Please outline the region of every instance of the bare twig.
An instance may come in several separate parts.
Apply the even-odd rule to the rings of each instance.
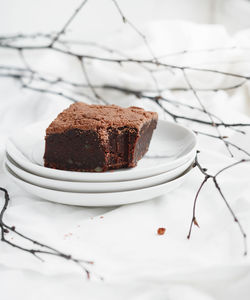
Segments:
[[[183,70],[183,74],[186,82],[193,93],[194,97],[196,98],[202,109],[204,113],[206,113],[209,118],[211,123],[215,128],[219,138],[222,140],[228,151],[231,156],[232,158],[233,156],[233,155],[227,143],[226,144],[222,136],[218,127],[218,126],[215,125],[213,117],[210,112],[206,109],[199,96],[197,92],[192,85],[187,75],[185,70]]]
[[[199,227],[196,217],[196,208],[198,197],[204,185],[207,181],[209,178],[209,176],[205,175],[205,176],[197,192],[194,200],[193,209],[193,214],[189,230],[187,237],[189,240],[191,236],[192,228],[193,224],[197,226],[198,227]]]
[[[91,82],[86,69],[85,63],[83,58],[79,57],[79,58],[83,73],[89,88],[90,88],[92,92],[95,97],[96,98],[106,104],[108,103],[105,100],[99,96]]]
[[[34,256],[39,260],[44,261],[39,255],[47,255],[60,257],[64,259],[72,262],[79,266],[82,270],[86,271],[85,272],[88,279],[90,275],[90,271],[86,265],[91,265],[94,263],[91,261],[78,259],[70,255],[60,251],[52,247],[31,238],[23,234],[17,230],[15,226],[11,226],[6,224],[3,219],[4,219],[4,215],[9,205],[10,199],[8,191],[4,188],[0,187],[0,191],[4,192],[4,203],[2,208],[0,212],[0,221],[1,237],[1,241],[13,247],[23,251],[29,253]],[[27,248],[13,242],[12,242],[6,238],[6,234],[10,231],[22,238],[24,240],[28,241],[37,246],[42,248]]]
[[[132,94],[139,98],[146,98],[153,101],[158,105],[171,117],[175,120],[183,120],[204,125],[216,127],[223,127],[233,129],[231,128],[244,127],[249,127],[250,123],[229,123],[221,121],[213,122],[184,115],[175,113],[160,104],[160,102],[156,102],[156,100],[161,100],[166,101],[173,104],[177,104],[172,101],[168,100],[168,99],[158,95],[156,96],[149,96],[141,91],[134,90],[122,87],[115,86],[109,85],[99,85],[97,86],[91,83],[91,86],[87,81],[87,84],[81,84],[68,81],[65,80],[60,77],[58,77],[52,80],[44,77],[36,73],[36,77],[33,78],[33,80],[39,80],[53,84],[62,83],[76,87],[80,87],[93,88],[94,90],[99,89],[110,89],[116,90],[122,92],[126,94]],[[8,73],[0,74],[0,76],[8,77],[12,77],[19,80],[24,76],[25,77],[29,74],[30,70],[17,67],[16,68],[5,66],[0,66],[0,69],[12,71],[13,70],[20,71],[21,74],[12,73]],[[64,93],[59,92],[58,95],[64,97]],[[70,99],[66,96],[67,99],[74,101],[77,99]],[[86,97],[90,99],[91,97],[86,94]],[[183,103],[182,106],[186,106]],[[241,133],[245,133],[242,130]],[[190,109],[192,107],[189,105]],[[203,110],[205,114],[206,112]],[[36,88],[33,89],[36,90]]]
[[[193,214],[187,237],[189,239],[191,235],[193,223],[194,224],[198,226],[198,224],[196,216],[196,208],[198,197],[199,196],[201,191],[205,184],[209,179],[213,180],[215,187],[216,188],[227,207],[234,220],[237,224],[239,228],[241,234],[243,238],[244,250],[243,254],[246,256],[248,252],[247,245],[247,236],[245,231],[241,223],[235,214],[231,206],[225,197],[218,182],[217,177],[223,172],[235,166],[246,162],[250,162],[250,159],[245,160],[245,159],[235,162],[223,168],[214,175],[209,174],[206,169],[202,167],[198,160],[198,152],[195,159],[195,164],[203,175],[205,176],[197,192],[194,200],[193,209]]]
[[[82,57],[90,60],[94,60],[106,62],[123,64],[126,63],[147,64],[157,66],[161,66],[172,69],[183,70],[192,70],[190,71],[213,73],[224,76],[239,78],[250,80],[250,75],[245,75],[229,72],[213,69],[205,68],[201,68],[189,66],[182,66],[171,64],[164,63],[159,61],[155,62],[155,59],[143,59],[123,58],[119,59],[113,58],[101,57],[92,55],[82,54],[69,50],[62,49],[55,46],[51,46],[46,44],[42,45],[35,46],[31,45],[22,46],[22,47],[5,43],[0,43],[0,48],[4,48],[14,50],[18,50],[21,48],[25,50],[41,50],[50,49],[56,52],[62,53],[66,55],[77,57],[81,56]]]
[[[53,47],[53,46],[60,37],[60,36],[66,32],[66,30],[71,23],[75,18],[78,13],[79,13],[82,8],[87,2],[89,0],[84,0],[84,2],[83,0],[79,6],[70,17],[62,28],[55,36],[52,40],[50,45],[49,46],[49,47]]]
[[[128,24],[142,39],[146,47],[153,58],[154,61],[157,62],[158,62],[158,60],[155,55],[145,35],[129,20],[127,18],[122,11],[116,0],[112,0],[112,1],[117,9],[122,18],[123,22]]]
[[[244,149],[235,144],[231,142],[226,140],[229,137],[225,136],[222,136],[222,137],[215,135],[214,135],[207,133],[195,130],[193,131],[198,134],[207,136],[211,138],[219,139],[223,139],[225,143],[229,146],[230,146],[236,149],[241,152],[242,152],[248,156],[250,156],[250,153]]]

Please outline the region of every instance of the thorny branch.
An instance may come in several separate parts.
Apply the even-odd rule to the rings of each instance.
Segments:
[[[5,36],[0,36],[0,48],[17,52],[24,66],[0,65],[0,77],[7,77],[12,78],[20,82],[21,87],[34,92],[50,94],[75,102],[81,99],[71,95],[70,92],[88,99],[92,102],[106,102],[101,95],[104,90],[115,91],[125,95],[131,95],[137,98],[151,101],[165,112],[174,122],[185,121],[190,127],[199,124],[215,130],[215,134],[194,130],[198,134],[206,136],[223,142],[232,157],[230,146],[249,158],[250,153],[236,144],[230,141],[228,136],[221,135],[220,129],[226,128],[245,135],[244,127],[250,127],[250,123],[235,123],[225,122],[218,116],[208,110],[201,99],[200,93],[209,91],[214,92],[223,91],[227,92],[243,87],[250,79],[249,75],[187,65],[178,65],[165,62],[164,59],[173,56],[178,56],[201,52],[231,51],[240,50],[250,52],[250,48],[241,48],[235,47],[193,50],[185,50],[156,57],[146,37],[124,14],[117,0],[111,0],[122,18],[123,22],[128,24],[142,40],[150,55],[149,59],[140,59],[131,57],[121,51],[99,43],[77,40],[66,39],[66,31],[88,1],[84,0],[73,13],[58,32],[26,34],[20,34]],[[119,65],[121,68],[126,65],[133,64],[138,66],[146,71],[153,81],[155,88],[141,89],[133,89],[122,86],[107,84],[98,85],[91,82],[86,66],[87,61],[96,61]],[[54,255],[73,262],[81,267],[89,277],[89,269],[85,266],[93,262],[80,260],[42,243],[32,239],[16,230],[15,226],[8,226],[3,219],[10,200],[8,192],[5,188],[0,188],[4,195],[4,204],[0,214],[1,241],[8,245],[31,254],[40,259],[42,255]],[[41,73],[35,70],[28,62],[25,55],[31,51],[34,52],[44,50],[62,54],[66,56],[74,57],[80,64],[86,82],[75,82],[67,80],[60,76],[56,76]],[[207,182],[211,180],[239,228],[244,240],[244,254],[247,254],[246,234],[242,226],[225,197],[218,182],[218,175],[235,165],[250,161],[245,158],[222,169],[214,175],[209,174],[200,164],[197,155],[195,163],[204,177],[194,199],[193,212],[188,238],[190,238],[193,224],[198,226],[196,214],[196,206],[201,191]],[[187,71],[199,73],[211,73],[218,76],[222,76],[236,79],[241,81],[224,87],[215,87],[197,88],[192,85]],[[183,76],[186,86],[159,87],[155,73],[180,71]],[[164,96],[165,91],[179,92],[177,91],[191,92],[198,103],[194,105]],[[41,248],[25,248],[7,239],[6,235],[9,231],[18,236]],[[71,50],[74,45],[88,46],[103,51],[104,55],[91,55],[87,53]],[[191,116],[184,112],[184,109],[199,112],[200,118]],[[46,83],[46,87],[38,86]],[[176,112],[175,108],[180,108]]]

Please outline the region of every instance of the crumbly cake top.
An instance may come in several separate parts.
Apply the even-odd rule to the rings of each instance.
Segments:
[[[71,105],[57,116],[57,117],[49,126],[46,131],[46,134],[61,133],[71,129],[89,130],[93,130],[104,129],[110,127],[116,128],[120,127],[127,126],[135,128],[140,129],[144,123],[149,121],[152,119],[157,119],[158,117],[157,112],[150,112],[138,107],[133,106],[126,108],[122,108],[118,106],[114,105],[90,105],[80,102],[78,102]]]

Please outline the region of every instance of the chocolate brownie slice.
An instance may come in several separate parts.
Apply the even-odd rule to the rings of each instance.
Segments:
[[[125,168],[134,167],[147,151],[149,146],[153,131],[156,127],[157,123],[157,113],[153,112],[149,112],[137,107],[122,108],[115,105],[90,105],[79,102],[72,105],[57,116],[57,117],[49,126],[46,131],[45,143],[44,166],[51,168],[64,170],[79,171],[99,172],[111,169]]]

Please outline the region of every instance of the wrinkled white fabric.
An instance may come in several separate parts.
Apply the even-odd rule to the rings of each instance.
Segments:
[[[11,199],[10,205],[5,216],[5,221],[27,235],[77,257],[94,261],[92,280],[87,281],[82,271],[76,265],[59,258],[43,256],[45,261],[41,262],[28,254],[0,242],[0,288],[3,299],[93,299],[174,300],[249,299],[250,291],[250,256],[243,257],[243,242],[239,230],[211,181],[206,184],[199,197],[197,208],[197,219],[201,228],[194,227],[190,241],[186,238],[192,214],[193,201],[197,190],[203,178],[198,170],[194,169],[188,180],[178,189],[164,196],[142,203],[109,208],[96,208],[74,207],[47,202],[26,193],[6,177],[1,166],[0,185],[8,189]],[[246,30],[230,37],[222,26],[214,25],[199,25],[183,22],[163,22],[151,23],[143,29],[146,34],[154,52],[157,56],[186,49],[199,49],[231,47],[237,45],[237,49],[200,52],[164,58],[167,63],[216,69],[249,75],[250,53],[250,31]],[[68,106],[70,102],[59,97],[36,93],[21,89],[19,84],[11,79],[0,78],[1,105],[0,109],[1,165],[3,158],[6,137],[17,129],[37,121],[52,118],[64,108]],[[245,229],[246,233],[250,236],[250,165],[244,164],[226,172],[218,178],[224,193]],[[199,93],[206,108],[228,121],[249,122],[250,110],[249,85],[245,84],[240,90]],[[89,75],[93,82],[114,84],[132,88],[155,88],[152,78],[146,75],[145,70],[133,64],[122,66],[94,61],[87,64]],[[64,58],[56,53],[50,54],[46,53],[32,54],[30,60],[38,70],[45,70],[72,80],[83,81],[83,74],[73,58]],[[229,155],[223,143],[207,137],[199,136],[200,157],[203,164],[211,173],[234,161]],[[141,39],[130,31],[109,39],[106,43],[122,51],[128,55],[143,58],[151,57]],[[239,83],[242,79],[228,78],[212,73],[198,72],[187,72],[194,87],[209,87],[213,88]],[[165,117],[158,107],[149,101],[105,90],[101,95],[111,103],[115,103],[126,106],[132,104],[159,111],[160,117]],[[180,71],[156,73],[160,88],[186,85]],[[222,130],[223,134],[229,135],[232,142],[236,142],[250,152],[250,129],[245,128],[246,136],[227,129]],[[163,94],[170,98],[197,105],[192,93],[183,92],[175,93],[168,91]],[[4,52],[0,57],[0,64],[13,64],[19,60],[16,54]],[[216,134],[213,130],[194,123],[190,128]],[[10,233],[6,236],[21,245],[31,246]],[[166,234],[161,236],[156,235],[157,227],[166,227]],[[199,112],[186,109],[187,113],[200,118],[204,117]],[[104,282],[97,279],[94,273],[104,276]],[[243,156],[232,148],[237,160]],[[169,107],[174,111],[180,113],[180,108]]]

